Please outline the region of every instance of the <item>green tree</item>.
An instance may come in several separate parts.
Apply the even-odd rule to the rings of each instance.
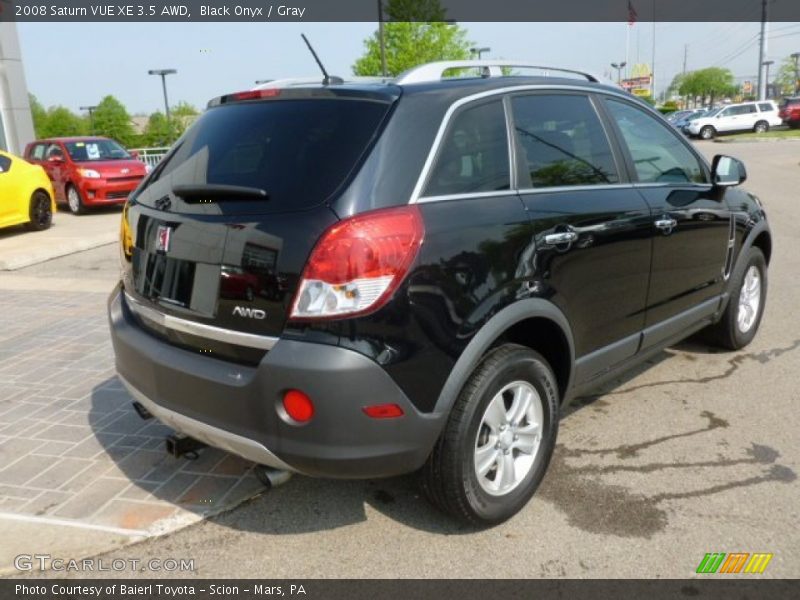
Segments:
[[[794,94],[800,86],[800,79],[796,70],[796,64],[793,58],[791,56],[783,58],[775,78],[774,83],[778,89],[778,93],[781,95],[789,96]]]
[[[186,129],[190,126],[199,115],[198,109],[189,103],[183,101],[171,108],[170,115],[173,122],[173,141],[182,135]]]
[[[736,90],[733,74],[727,69],[716,67],[711,67],[687,73],[679,87],[679,93],[695,100],[699,98],[702,104],[713,104],[715,99],[735,94]]]
[[[98,105],[94,112],[94,133],[98,135],[102,135],[116,140],[124,145],[130,145],[134,140],[136,136],[129,114],[123,105],[113,96],[109,95],[104,98]]]
[[[45,137],[43,133],[46,126],[47,112],[43,106],[33,94],[29,94],[29,100],[34,126],[35,134],[37,138]]]
[[[86,120],[64,107],[60,106],[48,108],[43,121],[39,125],[36,130],[37,136],[44,138],[51,137],[74,136],[85,135],[88,129]]]
[[[395,76],[408,69],[423,63],[440,60],[459,60],[469,58],[469,49],[472,44],[467,39],[467,31],[456,24],[441,22],[446,14],[437,0],[389,0],[385,11],[388,22],[384,26],[385,48],[387,71],[390,76]],[[353,64],[353,71],[356,75],[367,76],[381,76],[380,36],[378,31],[364,41],[365,53]]]
[[[142,143],[146,146],[150,147],[167,146],[172,143],[174,135],[174,130],[163,113],[159,111],[152,114],[150,116],[142,137]]]

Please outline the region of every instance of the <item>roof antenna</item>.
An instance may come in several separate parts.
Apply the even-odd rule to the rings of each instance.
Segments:
[[[317,63],[324,76],[322,84],[327,86],[332,83],[337,84],[343,83],[343,80],[337,76],[330,77],[314,49],[307,38],[304,33],[301,33],[301,36],[306,44],[313,57]]]

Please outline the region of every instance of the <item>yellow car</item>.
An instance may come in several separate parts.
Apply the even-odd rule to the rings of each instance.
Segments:
[[[56,209],[52,185],[49,178],[42,167],[28,163],[23,159],[0,151],[0,228],[20,224],[27,224],[28,228],[37,231],[49,228]]]

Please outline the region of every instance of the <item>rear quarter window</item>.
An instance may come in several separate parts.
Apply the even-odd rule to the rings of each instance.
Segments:
[[[776,107],[774,106],[770,103],[760,103],[758,106],[761,112],[772,112],[776,110]]]
[[[426,186],[424,195],[428,197],[450,195],[478,193],[510,189],[510,164],[506,120],[502,103],[500,99],[465,108],[454,117],[448,128],[437,155],[436,162]]]

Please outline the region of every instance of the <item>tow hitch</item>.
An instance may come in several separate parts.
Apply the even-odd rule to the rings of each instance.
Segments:
[[[191,459],[197,458],[197,451],[206,447],[205,443],[187,436],[176,434],[170,434],[165,441],[165,448],[167,453],[177,458],[184,456]]]

